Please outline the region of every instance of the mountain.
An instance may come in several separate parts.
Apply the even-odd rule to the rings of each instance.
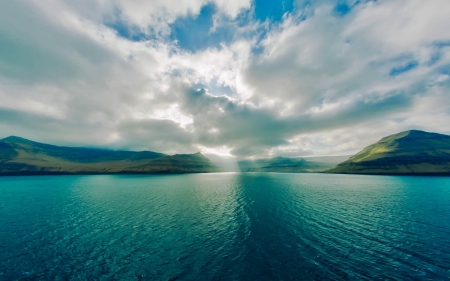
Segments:
[[[432,133],[416,130],[411,130],[388,136],[369,146],[327,172],[334,173],[363,174],[406,174],[439,175],[450,175],[450,136],[436,133]]]
[[[351,155],[345,155],[341,156],[309,156],[304,158],[305,160],[309,162],[320,163],[327,163],[334,166],[344,161],[345,161],[351,157]]]
[[[264,159],[239,161],[238,165],[241,172],[272,172],[289,173],[312,172],[316,172],[323,171],[330,168],[335,166],[335,164],[326,163],[318,162],[311,162],[306,160],[302,158],[297,158],[275,157],[277,158]]]
[[[130,173],[194,173],[215,172],[219,172],[220,170],[217,166],[212,163],[209,159],[199,152],[193,154],[178,154],[171,156],[165,156],[140,165],[135,166],[124,169],[123,172]]]
[[[130,151],[118,151],[78,147],[67,147],[50,145],[32,141],[18,137],[12,136],[0,140],[0,175],[62,174],[99,174],[122,173],[173,173],[206,172],[218,171],[218,168],[205,157],[199,153],[194,154],[178,155],[171,156],[160,153],[149,151],[142,151],[138,152]]]

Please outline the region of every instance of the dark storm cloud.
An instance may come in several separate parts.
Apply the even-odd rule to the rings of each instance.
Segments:
[[[271,148],[287,144],[289,138],[294,135],[344,127],[364,122],[371,119],[388,115],[406,109],[412,105],[414,97],[402,92],[392,92],[385,95],[374,93],[370,95],[361,95],[331,110],[322,112],[300,114],[282,118],[271,110],[258,108],[234,102],[227,97],[215,97],[208,94],[203,89],[198,91],[191,90],[186,92],[182,109],[185,113],[193,115],[193,122],[192,126],[198,142],[210,146],[231,145],[233,155],[242,156],[248,156],[261,154]]]

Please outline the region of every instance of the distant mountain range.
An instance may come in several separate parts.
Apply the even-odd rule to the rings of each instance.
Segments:
[[[217,172],[225,170],[212,163],[209,159],[200,153],[168,155],[150,151],[118,151],[78,147],[67,147],[45,144],[17,137],[11,136],[0,140],[0,175],[76,174],[102,174],[135,173],[149,174],[154,173],[194,173]],[[240,172],[270,172],[293,173],[318,172],[352,174],[435,175],[450,175],[450,136],[446,135],[415,130],[411,130],[388,136],[367,147],[352,157],[344,156],[297,158],[278,157],[265,159],[245,160],[237,162]]]
[[[339,156],[335,157],[321,157],[307,158],[308,160],[301,158],[296,158],[278,157],[266,159],[248,160],[238,162],[238,165],[241,172],[268,172],[291,173],[321,172],[329,169],[336,166],[340,162],[348,158],[348,156]]]
[[[35,142],[18,137],[12,136],[0,140],[0,175],[27,175],[50,174],[103,174],[126,173],[192,173],[217,172],[221,170],[206,157],[200,153],[190,154],[178,154],[172,156],[150,151],[132,152],[134,151],[118,151],[76,147],[69,147],[57,146]]]
[[[393,174],[426,175],[450,175],[450,136],[446,135],[415,130],[411,130],[388,136],[369,146],[347,160],[341,163],[334,168],[326,171],[332,173],[363,174]]]

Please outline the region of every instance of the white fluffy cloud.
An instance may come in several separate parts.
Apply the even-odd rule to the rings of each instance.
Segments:
[[[449,4],[447,0],[370,1],[357,4],[345,15],[336,15],[334,2],[326,1],[287,13],[279,24],[268,24],[253,20],[251,12],[247,13],[247,23],[236,20],[238,14],[253,9],[251,1],[79,1],[49,0],[45,1],[5,1],[0,3],[0,136],[17,135],[49,143],[104,146],[113,148],[146,149],[169,153],[203,151],[229,152],[237,156],[299,156],[311,154],[327,155],[352,153],[388,134],[414,128],[445,133],[450,133],[446,125],[450,120],[450,35]],[[202,7],[213,2],[216,8],[214,31],[225,23],[234,28],[232,39],[224,42],[218,47],[205,47],[197,51],[184,50],[170,39],[171,25],[179,17],[198,16]],[[118,31],[110,27],[110,22],[119,22],[122,27],[147,35],[135,41],[121,37]]]

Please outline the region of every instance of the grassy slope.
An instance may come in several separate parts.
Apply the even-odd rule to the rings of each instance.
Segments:
[[[168,160],[176,156],[168,156],[164,154],[148,151],[137,152],[127,151],[116,151],[96,149],[84,148],[62,147],[39,143],[16,137],[9,137],[0,141],[0,174],[65,174],[88,173],[114,173],[137,172],[146,173],[169,172],[196,172],[213,170],[213,166],[209,167],[205,164],[201,167],[192,168],[196,159],[192,159],[190,164],[182,161],[172,162]],[[148,164],[157,159],[166,159],[166,164],[161,167],[154,163],[150,165]],[[151,166],[154,168],[140,171],[132,171],[138,165]]]
[[[407,131],[385,137],[376,143],[369,146],[336,167],[328,171],[334,173],[378,174],[450,174],[450,136],[439,134],[413,130],[414,131]]]
[[[194,154],[179,154],[171,156],[166,156],[156,159],[144,164],[138,165],[128,168],[124,170],[125,172],[138,173],[182,173],[189,172],[193,173],[210,172],[218,172],[221,170],[206,157],[199,152]]]

